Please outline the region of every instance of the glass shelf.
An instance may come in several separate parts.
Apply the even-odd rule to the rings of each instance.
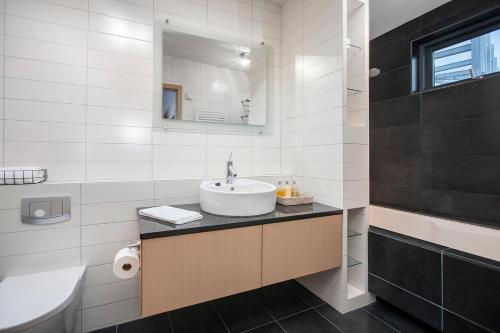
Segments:
[[[347,94],[350,95],[358,94],[362,92],[361,90],[352,88],[347,88]]]
[[[348,43],[346,44],[348,48],[359,51],[360,49],[361,51],[362,47],[351,43]]]
[[[362,235],[362,234],[356,231],[348,229],[347,233],[347,237],[353,237]]]
[[[360,261],[349,256],[347,256],[347,266],[348,268],[356,266],[361,264],[361,261]]]

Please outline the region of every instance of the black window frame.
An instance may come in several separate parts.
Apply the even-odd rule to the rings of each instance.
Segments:
[[[500,29],[500,7],[499,9],[479,15],[471,20],[464,21],[421,38],[412,42],[412,92],[418,92],[439,89],[484,78],[493,76],[500,75],[500,70],[498,71],[471,78],[456,81],[436,86],[433,85],[433,52],[474,38],[494,31]],[[500,54],[498,58],[500,62]]]

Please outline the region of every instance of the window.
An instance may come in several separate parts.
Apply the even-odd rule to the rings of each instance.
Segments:
[[[500,71],[500,62],[498,58],[500,55],[500,29],[452,45],[432,52],[432,85],[433,87],[482,76]]]
[[[497,16],[471,24],[458,28],[452,27],[447,31],[442,31],[436,36],[429,36],[414,42],[413,48],[414,56],[414,64],[418,66],[414,71],[413,90],[427,90],[452,84],[462,81],[476,79],[500,72],[500,16]]]

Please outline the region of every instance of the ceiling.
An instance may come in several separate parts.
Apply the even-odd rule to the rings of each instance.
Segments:
[[[372,39],[381,35],[397,27],[402,24],[411,20],[429,11],[442,5],[451,0],[370,0],[370,38]],[[268,1],[282,7],[288,0],[268,0]]]
[[[402,24],[411,20],[429,11],[442,5],[451,0],[370,0],[370,38],[372,39],[381,35],[397,27]]]

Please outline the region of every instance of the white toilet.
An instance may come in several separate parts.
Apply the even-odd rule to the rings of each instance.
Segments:
[[[81,301],[83,283],[86,266],[69,268],[5,278],[0,284],[0,333],[18,332],[41,333],[67,333],[72,332],[76,321]]]

